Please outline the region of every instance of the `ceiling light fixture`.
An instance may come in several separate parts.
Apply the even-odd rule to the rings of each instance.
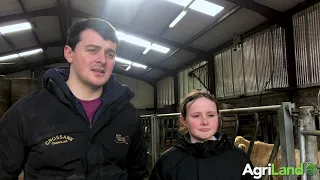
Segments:
[[[136,37],[132,35],[126,34],[125,32],[121,31],[116,31],[116,34],[119,39],[120,40],[133,44],[146,48],[147,48],[143,54],[145,54],[151,49],[162,53],[168,53],[170,50],[171,49],[154,43],[152,45],[151,42],[145,40],[141,38]],[[150,49],[148,49],[149,47]]]
[[[0,61],[8,60],[10,59],[19,58],[20,55],[22,57],[31,55],[42,52],[44,51],[40,48],[41,49],[37,49],[23,52],[17,54],[13,54],[5,56],[0,57]]]
[[[22,23],[11,25],[0,27],[0,32],[3,34],[15,32],[25,30],[31,29],[32,27],[30,23],[28,22],[24,23]]]
[[[117,57],[116,56],[115,60],[122,63],[127,64],[130,66],[132,66],[130,65],[137,67],[145,69],[148,67],[146,66],[145,65],[133,62],[132,61]],[[128,68],[130,69],[132,67]]]

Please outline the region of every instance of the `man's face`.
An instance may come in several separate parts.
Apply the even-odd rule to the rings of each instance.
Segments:
[[[80,40],[72,52],[71,48],[67,45],[64,50],[65,56],[68,61],[71,65],[70,70],[70,78],[75,78],[74,80],[79,83],[81,83],[92,88],[98,88],[104,85],[109,79],[112,73],[114,67],[115,59],[117,48],[117,44],[109,40],[104,40],[102,36],[92,29],[88,29],[83,31],[80,35]]]

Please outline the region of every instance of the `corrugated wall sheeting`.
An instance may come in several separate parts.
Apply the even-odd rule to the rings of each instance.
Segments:
[[[232,64],[231,59],[232,61],[231,49],[227,49],[226,51],[222,52],[222,64],[223,68],[224,92],[225,96],[230,96],[234,94],[233,89],[233,71]]]
[[[306,35],[305,18],[303,14],[305,13],[301,12],[293,16],[294,35],[295,47],[296,68],[297,81],[298,85],[310,84],[309,83],[309,70],[307,60],[308,62],[307,53],[307,45]]]
[[[223,97],[224,97],[224,85],[223,72],[223,68],[221,54],[219,54],[215,56],[214,61],[214,71],[215,75],[216,91],[216,96],[220,98]]]
[[[157,82],[157,88],[158,108],[161,108],[165,106],[172,105],[175,103],[174,100],[174,78],[172,77],[167,77]]]
[[[312,73],[311,82],[314,83],[320,82],[320,77],[319,73],[320,65],[320,3],[316,4],[318,5],[312,7],[309,11],[308,16],[309,33],[310,45],[310,53],[311,61]]]
[[[312,86],[320,83],[320,75],[319,71],[320,67],[320,19],[320,3],[318,3],[313,6],[296,14],[293,16],[294,32],[296,62],[296,66],[298,86],[301,87]]]
[[[180,72],[178,74],[178,85],[179,91],[178,89],[179,95],[179,99],[180,103],[187,94],[194,90],[202,90],[206,89],[207,86],[208,88],[208,72],[207,63],[208,62],[204,61]],[[200,82],[197,78],[193,77],[189,77],[188,74],[188,73],[192,71],[193,71],[196,76],[202,81]],[[202,84],[203,82],[205,85],[205,86]]]
[[[272,75],[271,68],[272,57],[271,48],[271,36],[270,29],[266,29],[268,30],[263,31],[257,36],[255,38],[256,59],[257,74],[258,84],[258,88],[260,91],[262,90],[271,88],[271,83],[268,83],[270,78],[271,73]]]
[[[154,94],[153,87],[149,84],[145,82],[117,74],[115,76],[118,81],[127,86],[128,86],[129,89],[135,93],[135,96],[131,101],[136,108],[138,109],[153,108],[154,106]]]
[[[251,38],[244,40],[243,47],[244,65],[245,82],[246,90],[247,93],[256,92],[257,90],[257,83],[256,70],[255,51],[255,47],[254,38]]]
[[[243,40],[243,43],[235,50],[228,48],[225,50],[217,53],[214,58],[215,73],[216,93],[217,97],[226,97],[236,95],[252,93],[258,92],[266,89],[282,87],[288,87],[288,82],[287,67],[286,62],[284,38],[285,38],[284,30],[278,26],[273,26]]]
[[[242,54],[242,47],[236,51],[231,50],[232,54],[232,58],[233,74],[234,91],[234,95],[237,95],[244,94],[244,80],[243,75],[244,77],[243,65]]]
[[[285,35],[285,30],[281,28],[272,27],[271,29],[272,37],[271,35],[272,42],[272,46],[271,48],[273,53],[272,54],[272,59],[273,65],[272,67],[274,72],[273,77],[271,83],[273,88],[274,87],[287,87],[288,85],[287,61],[286,56]]]

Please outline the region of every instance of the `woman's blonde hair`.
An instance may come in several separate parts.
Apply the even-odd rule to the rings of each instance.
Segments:
[[[218,102],[214,96],[205,91],[200,91],[196,90],[189,93],[183,100],[180,106],[180,112],[181,114],[179,118],[179,131],[183,134],[185,134],[188,130],[188,128],[184,122],[186,120],[187,112],[191,104],[190,104],[188,108],[187,105],[189,102],[193,102],[198,99],[202,97],[204,97],[212,101],[216,104],[216,110],[218,114],[219,112],[219,106]]]

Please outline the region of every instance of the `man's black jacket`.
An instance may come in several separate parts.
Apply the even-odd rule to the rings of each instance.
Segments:
[[[68,75],[68,71],[55,69],[51,69],[45,75],[43,81],[43,88],[25,97],[12,106],[2,118],[0,121],[0,180],[16,179],[21,171],[24,170],[26,180],[41,179],[96,179],[120,180],[133,179],[143,179],[147,173],[147,153],[143,133],[143,129],[141,121],[136,109],[130,102],[134,95],[126,86],[122,86],[112,75],[110,79],[104,87],[102,95],[102,103],[93,118],[93,125],[90,124],[83,108],[79,101],[71,92],[66,83]]]

